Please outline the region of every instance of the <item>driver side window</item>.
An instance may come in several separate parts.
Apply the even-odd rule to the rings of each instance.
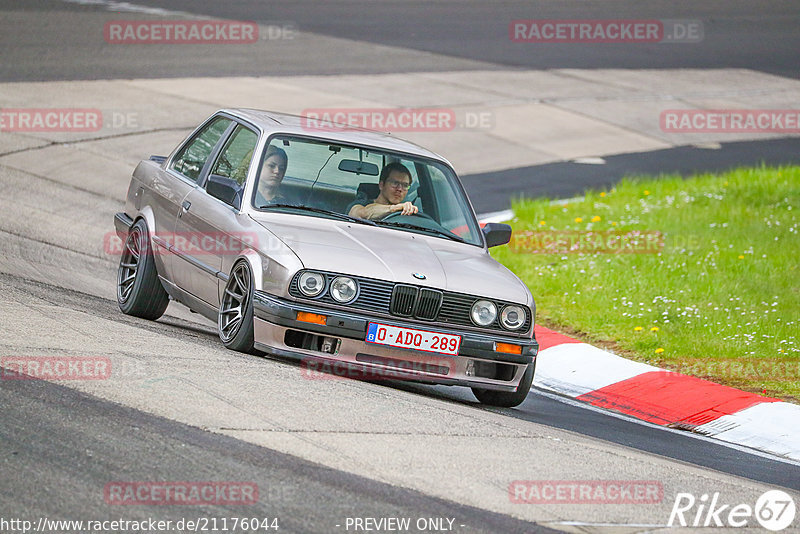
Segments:
[[[257,134],[251,130],[241,125],[238,125],[211,170],[211,174],[232,179],[240,186],[244,184],[256,144],[257,140]]]
[[[256,132],[238,124],[214,163],[205,185],[206,192],[238,210],[241,205],[242,192],[258,138]]]

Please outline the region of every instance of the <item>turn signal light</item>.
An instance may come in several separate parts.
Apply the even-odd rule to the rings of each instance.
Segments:
[[[326,325],[327,317],[328,316],[306,312],[297,312],[297,320],[299,321],[316,324],[322,325]]]
[[[521,355],[522,351],[522,346],[513,344],[503,343],[497,342],[495,345],[495,351],[504,353]]]

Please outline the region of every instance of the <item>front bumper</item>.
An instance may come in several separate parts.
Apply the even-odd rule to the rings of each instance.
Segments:
[[[333,371],[339,375],[380,380],[396,379],[507,391],[515,391],[527,367],[534,364],[538,348],[537,340],[461,331],[451,328],[441,328],[437,325],[425,325],[337,310],[286,300],[261,292],[255,292],[254,301],[255,344],[259,349],[279,355],[302,359],[304,369]],[[432,329],[442,333],[461,335],[461,344],[457,357],[367,343],[365,339],[369,322],[377,322],[405,328]],[[324,324],[316,324],[297,320],[298,311],[327,316]],[[521,354],[510,354],[496,351],[496,342],[521,346]]]

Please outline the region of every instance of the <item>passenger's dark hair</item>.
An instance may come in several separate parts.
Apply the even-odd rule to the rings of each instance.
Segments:
[[[398,172],[405,174],[409,177],[410,183],[413,183],[413,178],[408,168],[404,165],[399,162],[395,161],[388,164],[384,166],[380,173],[379,182],[385,182],[393,171]]]
[[[264,162],[270,157],[274,155],[280,156],[284,161],[284,162],[288,164],[288,157],[285,151],[281,148],[271,145],[270,145],[264,157]]]

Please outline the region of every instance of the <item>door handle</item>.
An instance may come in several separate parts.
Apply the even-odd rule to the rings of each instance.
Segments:
[[[188,212],[189,209],[192,203],[185,199],[182,203],[180,212],[178,214],[178,218],[182,217],[183,213]]]

